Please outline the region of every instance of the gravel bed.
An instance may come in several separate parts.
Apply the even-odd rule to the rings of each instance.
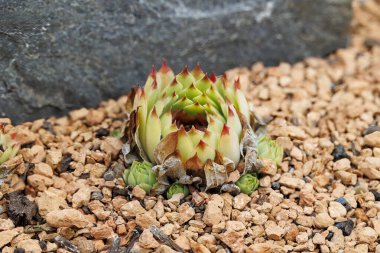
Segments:
[[[295,64],[282,63],[278,66],[268,68],[259,62],[250,68],[238,68],[227,71],[228,78],[235,79],[238,75],[246,94],[266,123],[269,135],[284,147],[285,157],[279,169],[266,168],[260,177],[260,188],[250,196],[243,194],[237,195],[199,192],[193,187],[190,195],[184,199],[146,196],[144,191],[137,187],[132,191],[126,190],[121,174],[125,168],[120,150],[123,144],[120,138],[125,120],[125,97],[104,102],[96,109],[79,109],[62,118],[41,119],[11,128],[22,136],[22,148],[15,160],[20,162],[15,171],[0,187],[0,252],[215,252],[219,253],[238,252],[346,252],[380,252],[380,38],[380,2],[372,1],[354,1],[353,41],[351,47],[339,50],[326,58],[309,58]],[[9,123],[9,119],[0,119],[1,123]]]

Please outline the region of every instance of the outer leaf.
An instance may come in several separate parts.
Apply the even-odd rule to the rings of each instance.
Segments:
[[[224,125],[221,135],[220,141],[217,150],[224,156],[230,159],[237,165],[240,159],[239,143],[239,139],[236,133],[226,125]]]
[[[157,114],[155,107],[154,106],[147,120],[146,134],[147,142],[146,150],[150,161],[154,161],[154,150],[160,141],[161,137],[161,122]]]
[[[183,127],[181,127],[178,132],[178,139],[177,148],[176,150],[180,157],[183,162],[187,161],[190,158],[195,155],[195,150],[191,139]]]

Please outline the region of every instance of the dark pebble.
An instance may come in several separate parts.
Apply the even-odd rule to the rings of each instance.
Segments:
[[[281,185],[280,184],[279,182],[274,182],[271,184],[271,188],[274,190],[280,190]]]
[[[91,200],[101,200],[103,199],[103,195],[102,192],[92,192],[91,195]]]
[[[127,189],[125,188],[120,188],[116,187],[115,188],[114,187],[112,191],[112,195],[113,197],[120,196],[129,196],[129,193]]]
[[[205,211],[205,207],[203,206],[198,206],[194,207],[195,212],[198,213],[203,213]]]
[[[81,179],[86,179],[90,178],[90,174],[88,173],[84,173],[78,177]]]
[[[114,175],[115,173],[111,170],[109,170],[105,172],[103,176],[104,180],[107,181],[113,181],[115,179],[115,175]]]
[[[335,225],[338,229],[342,230],[344,236],[349,236],[351,233],[354,227],[354,222],[350,219],[349,219],[346,221],[335,223]]]
[[[54,130],[54,128],[52,124],[48,121],[45,120],[43,123],[42,128],[46,129],[48,131],[53,134],[56,134]]]
[[[372,123],[368,128],[363,131],[363,136],[368,135],[377,131],[380,131],[380,126],[375,125],[378,123],[376,121]]]
[[[83,210],[85,214],[91,214],[92,213],[90,209],[86,206],[83,206],[82,209]]]
[[[103,128],[101,128],[97,130],[95,136],[98,138],[106,136],[108,136],[110,132],[108,131],[110,130]]]
[[[25,250],[22,248],[16,248],[14,251],[14,253],[25,253]]]
[[[25,226],[31,224],[38,212],[38,207],[36,203],[29,200],[23,193],[19,191],[16,191],[9,194],[8,195],[10,201],[9,202],[7,208],[7,213],[9,217],[13,222],[16,226]]]
[[[375,201],[380,201],[380,193],[378,191],[374,190],[370,190],[370,193],[371,191],[374,195],[375,199]]]
[[[334,158],[333,160],[336,161],[341,159],[346,158],[350,159],[350,157],[346,152],[344,148],[344,146],[343,146],[339,144],[340,145],[336,145],[333,150],[332,154]]]
[[[115,164],[112,168],[112,170],[114,173],[115,178],[120,178],[122,177],[124,172],[126,168],[122,162]]]
[[[68,154],[66,154],[62,160],[60,168],[60,173],[66,172],[70,167],[70,163],[74,160],[70,157],[72,156]]]
[[[326,237],[325,239],[330,241],[334,235],[334,232],[330,231]]]
[[[350,204],[349,204],[345,198],[341,197],[335,200],[335,201],[343,205],[346,209],[348,211],[352,210],[352,208]]]
[[[42,250],[45,251],[46,251],[47,247],[47,245],[46,241],[41,240],[40,242],[39,240],[39,244]]]

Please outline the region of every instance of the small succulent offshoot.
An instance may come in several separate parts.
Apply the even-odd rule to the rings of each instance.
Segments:
[[[260,159],[267,159],[272,161],[278,166],[280,165],[283,158],[283,148],[275,141],[271,139],[268,136],[264,135],[259,139],[257,147],[258,149],[258,155]],[[250,196],[259,186],[260,182],[256,174],[248,173],[243,175],[239,179],[235,184],[239,187],[240,191]]]
[[[184,194],[184,198],[185,197],[189,195],[189,188],[185,185],[178,183],[173,183],[169,188],[167,192],[167,199],[171,199],[174,195],[180,193]]]
[[[248,195],[251,195],[259,186],[259,180],[256,175],[249,173],[242,175],[239,179],[235,184],[239,187],[240,191]]]
[[[133,187],[138,186],[142,188],[148,194],[149,194],[151,190],[155,185],[157,181],[157,177],[156,173],[152,170],[152,164],[146,161],[141,162],[137,161],[133,161],[132,165],[129,168],[125,170],[123,174],[123,178],[126,184],[127,185]]]
[[[169,181],[173,180],[182,184],[190,184],[196,182],[205,190],[221,186],[228,181],[228,174],[236,170],[239,163],[244,162],[244,173],[257,172],[260,168],[261,164],[258,158],[257,138],[254,133],[255,115],[250,108],[240,85],[239,78],[232,83],[225,76],[206,75],[198,65],[191,71],[186,67],[176,76],[163,60],[163,66],[157,71],[153,68],[147,79],[144,87],[132,90],[125,108],[130,112],[126,127],[126,134],[129,142],[126,155],[134,150],[142,159],[155,165],[153,169],[157,174],[157,183],[159,190],[155,189],[155,193],[163,193],[169,185]],[[261,153],[266,157],[268,147],[264,146]]]
[[[20,146],[18,143],[15,139],[16,138],[16,134],[15,133],[11,135],[5,133],[4,126],[0,124],[0,165],[4,163],[15,156],[16,156],[20,148]]]
[[[273,161],[277,166],[281,165],[281,162],[283,158],[283,148],[275,141],[269,138],[268,136],[264,135],[259,139],[258,144],[258,155],[260,159],[268,159]]]

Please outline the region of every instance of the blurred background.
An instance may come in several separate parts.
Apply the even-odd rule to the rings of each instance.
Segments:
[[[162,0],[158,1],[136,0],[125,1],[121,0],[110,1],[104,0],[56,0],[46,1],[24,0],[0,0],[0,117],[9,117],[16,123],[53,115],[60,116],[71,110],[76,108],[97,106],[101,100],[118,97],[127,94],[132,86],[143,84],[153,63],[159,68],[162,57],[166,58],[170,66],[177,71],[187,65],[192,69],[198,61],[206,72],[213,71],[220,74],[232,67],[249,66],[256,62],[261,61],[268,65],[275,65],[281,62],[295,62],[309,56],[325,56],[339,48],[345,47],[350,43],[362,43],[359,38],[351,37],[351,28],[355,29],[357,34],[364,33],[380,34],[363,25],[368,17],[379,15],[379,6],[377,1],[323,0],[228,0],[224,1],[210,0]],[[368,11],[352,24],[352,5],[358,12],[364,8]]]

